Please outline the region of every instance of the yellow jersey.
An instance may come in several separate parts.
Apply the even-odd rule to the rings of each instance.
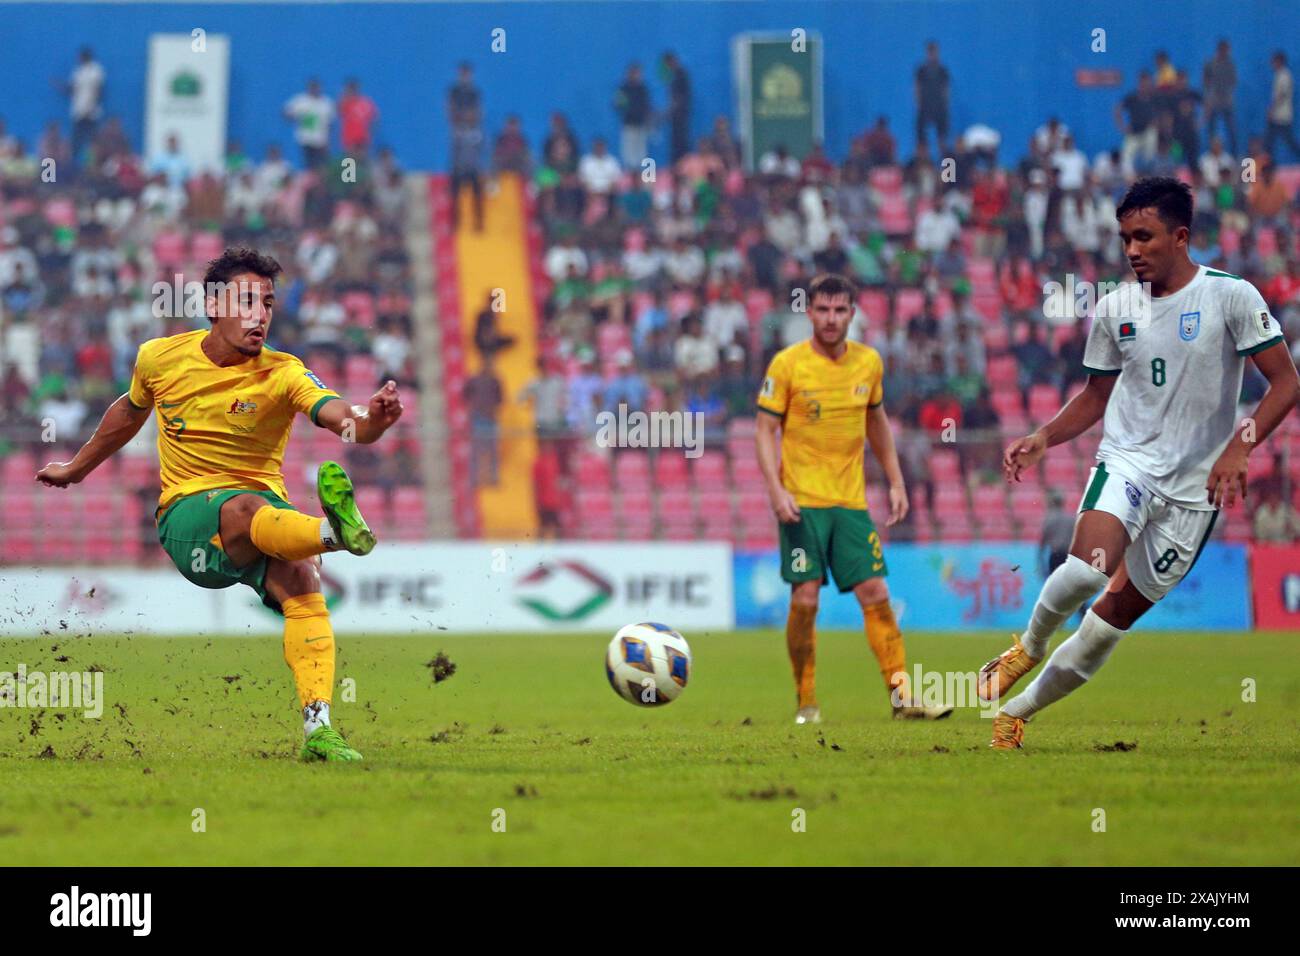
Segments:
[[[265,347],[258,356],[233,366],[217,367],[200,348],[207,329],[146,341],[139,349],[127,400],[136,407],[156,409],[161,484],[160,511],[177,498],[205,490],[228,488],[271,491],[287,499],[282,472],[283,456],[296,412],[308,415],[314,423],[323,404],[341,397],[322,383],[297,357]]]
[[[867,409],[883,402],[883,363],[876,349],[848,340],[845,352],[835,361],[815,351],[809,339],[779,351],[771,361],[757,400],[759,408],[782,419],[781,481],[800,507],[842,507],[866,511],[864,468]]]

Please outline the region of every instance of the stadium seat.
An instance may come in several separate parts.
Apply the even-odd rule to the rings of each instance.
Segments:
[[[688,472],[687,459],[675,449],[663,449],[657,454],[654,469],[656,485],[661,488],[675,488],[688,484]]]
[[[727,480],[727,460],[724,454],[714,451],[706,451],[690,465],[695,486],[700,489],[720,488],[724,487]]]
[[[644,451],[624,450],[615,455],[615,474],[618,487],[625,492],[635,491],[644,492],[650,488],[650,472],[648,456]]]

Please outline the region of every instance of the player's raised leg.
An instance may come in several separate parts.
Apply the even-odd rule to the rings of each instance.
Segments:
[[[1128,534],[1122,522],[1114,515],[1093,509],[1088,499],[1099,478],[1104,479],[1104,467],[1099,474],[1095,471],[1084,500],[1067,559],[1050,574],[1041,589],[1024,632],[1020,636],[1013,635],[1012,647],[985,664],[979,673],[977,693],[983,700],[996,700],[1007,693],[1018,680],[1036,666],[1046,654],[1049,642],[1056,630],[1088,600],[1104,588],[1108,579],[1107,571],[1119,564],[1128,542]]]
[[[330,709],[335,669],[335,644],[330,616],[320,589],[319,557],[292,561],[274,559],[268,560],[264,586],[266,593],[280,605],[284,615],[284,657],[293,674],[304,720],[304,745],[301,754],[303,760],[355,761],[363,759],[330,725]]]
[[[285,561],[296,561],[340,549],[363,556],[373,550],[375,539],[356,506],[351,483],[343,469],[334,462],[324,462],[318,471],[317,488],[325,518],[308,515],[289,508],[271,507],[267,499],[255,494],[237,495],[226,500],[221,507],[220,534],[223,549],[236,566],[245,566],[263,555]]]

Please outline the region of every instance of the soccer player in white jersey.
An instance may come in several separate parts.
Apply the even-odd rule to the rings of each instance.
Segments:
[[[1088,610],[1079,629],[1057,647],[1028,688],[1001,707],[993,722],[993,749],[1019,749],[1025,722],[1093,677],[1127,630],[1188,573],[1209,537],[1220,509],[1246,497],[1247,458],[1300,400],[1300,379],[1280,329],[1259,292],[1246,280],[1193,263],[1188,254],[1193,202],[1189,187],[1172,178],[1154,177],[1134,182],[1117,211],[1122,247],[1139,283],[1127,283],[1098,301],[1084,355],[1088,384],[1044,426],[1007,446],[1003,462],[1005,478],[1016,481],[1042,458],[1047,448],[1072,440],[1104,416],[1103,437],[1079,509],[1069,556],[1045,581],[1024,634],[980,671],[979,695],[987,700],[997,700],[1044,657],[1055,630],[1104,586],[1105,592]],[[1248,356],[1268,380],[1268,389],[1251,417],[1236,422],[1236,408]]]

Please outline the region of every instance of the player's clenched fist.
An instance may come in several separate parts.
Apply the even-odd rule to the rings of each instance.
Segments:
[[[773,510],[779,521],[786,524],[795,523],[801,519],[800,510],[792,494],[782,487],[770,495]]]
[[[1008,445],[1003,458],[1004,475],[1007,481],[1020,481],[1021,472],[1039,462],[1046,450],[1046,438],[1039,431],[1016,440]]]
[[[47,486],[61,488],[79,482],[80,478],[73,470],[69,463],[50,462],[35,475],[36,479]]]
[[[370,399],[368,411],[370,418],[384,428],[389,427],[399,419],[403,410],[399,396],[396,381],[390,380]]]

